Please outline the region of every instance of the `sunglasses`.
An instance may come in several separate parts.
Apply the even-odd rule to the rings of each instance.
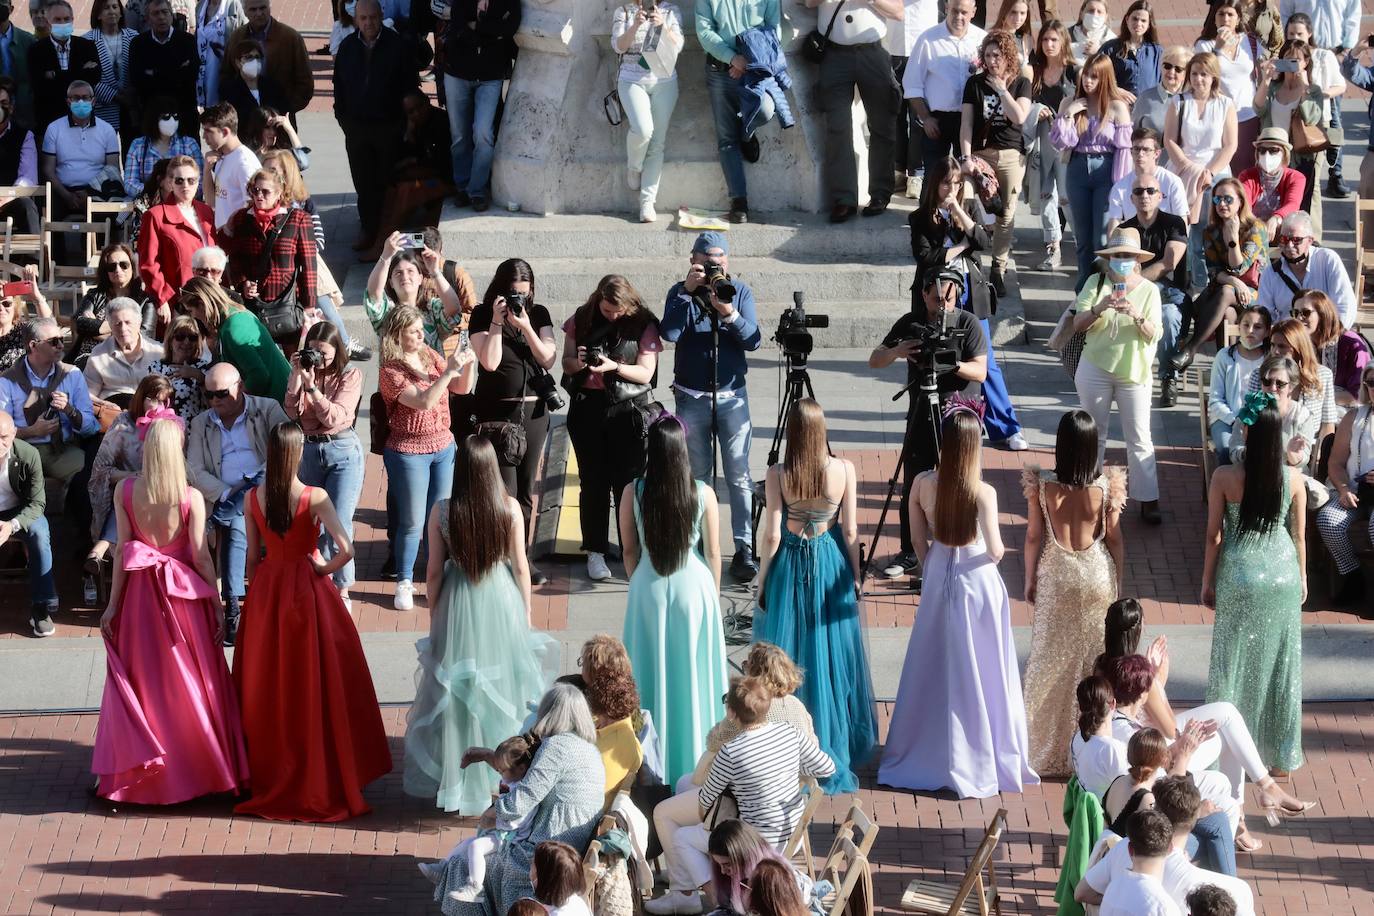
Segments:
[[[219,389],[215,390],[207,390],[205,393],[207,398],[211,400],[225,399],[231,396],[231,389]]]
[[[170,180],[176,185],[183,186],[189,185],[193,186],[198,183],[198,177],[192,176],[188,177],[182,176],[174,177]]]
[[[40,341],[52,347],[61,348],[64,344],[64,338],[60,336],[50,338]]]
[[[252,197],[257,198],[261,197],[263,198],[270,197],[278,193],[275,188],[265,187],[255,187],[248,190]]]
[[[126,260],[122,261],[111,261],[106,263],[106,268],[109,270],[127,270],[131,269],[131,262]]]
[[[1315,315],[1317,314],[1316,310],[1311,308],[1295,308],[1291,310],[1291,316],[1299,318],[1304,318]]]
[[[1313,241],[1312,237],[1292,236],[1284,236],[1282,235],[1277,238],[1278,245],[1299,245],[1304,242]]]
[[[174,335],[172,339],[175,342],[198,342],[200,338],[199,335],[191,332],[183,332]]]
[[[1159,188],[1155,187],[1138,187],[1133,189],[1132,196],[1153,196],[1159,194]]]
[[[1264,378],[1261,383],[1263,388],[1271,388],[1277,390],[1285,390],[1291,383],[1287,380],[1272,378]]]
[[[1186,66],[1184,65],[1177,65],[1165,62],[1162,65],[1163,70],[1169,72],[1176,72],[1181,73],[1185,72]]]
[[[179,120],[179,115],[175,112],[163,112],[159,114],[159,120]]]
[[[1231,195],[1213,195],[1212,200],[1213,205],[1232,205],[1236,202],[1236,198]]]

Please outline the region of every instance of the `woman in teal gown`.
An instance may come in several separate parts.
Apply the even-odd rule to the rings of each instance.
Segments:
[[[620,504],[620,526],[629,590],[623,637],[644,708],[650,711],[662,743],[666,782],[671,786],[694,769],[710,728],[723,717],[723,697],[729,685],[719,597],[721,562],[717,500],[711,490],[692,478],[685,431],[679,419],[667,414],[649,427],[646,475],[627,486]]]
[[[430,635],[417,643],[419,666],[416,677],[416,696],[407,718],[403,788],[407,794],[434,800],[439,808],[471,817],[487,810],[498,787],[498,773],[485,765],[461,766],[464,753],[470,746],[492,747],[518,732],[532,705],[538,702],[557,671],[559,656],[557,641],[531,628],[529,620],[530,581],[525,549],[523,518],[518,503],[505,492],[493,446],[487,439],[470,435],[458,447],[452,498],[436,502],[428,522],[427,592],[431,608]]]
[[[1206,702],[1229,701],[1240,711],[1253,736],[1261,758],[1274,776],[1302,765],[1301,736],[1301,608],[1306,598],[1305,518],[1306,496],[1302,473],[1285,461],[1287,444],[1283,442],[1280,415],[1272,395],[1264,391],[1251,394],[1237,419],[1247,428],[1245,462],[1216,469],[1209,486],[1209,513],[1201,601],[1216,608]],[[1262,384],[1268,385],[1270,373],[1283,380],[1282,370],[1267,363],[1260,369]]]
[[[856,791],[858,783],[854,769],[872,757],[878,735],[871,678],[864,647],[857,591],[858,550],[855,470],[851,462],[830,456],[823,411],[812,398],[798,401],[787,418],[785,460],[769,470],[766,482],[767,505],[759,537],[761,568],[760,607],[755,616],[753,639],[777,644],[803,669],[804,681],[796,693],[811,714],[820,746],[836,763],[836,773],[822,783],[827,794]]]

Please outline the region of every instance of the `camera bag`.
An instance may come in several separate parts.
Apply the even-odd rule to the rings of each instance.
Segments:
[[[283,293],[273,300],[246,300],[248,307],[264,324],[273,340],[285,346],[295,346],[304,326],[304,312],[296,294],[300,271],[298,267]],[[264,277],[270,272],[273,245],[285,227],[285,219],[282,224],[273,228],[266,236],[260,258],[260,275]]]
[[[803,40],[801,47],[802,56],[813,63],[820,64],[824,58],[835,23],[844,5],[844,0],[837,5],[823,35],[818,29],[812,29]]]
[[[499,463],[506,467],[518,467],[524,460],[528,446],[524,425],[527,402],[522,400],[520,404],[520,422],[509,420],[497,420],[483,421],[476,424],[475,433],[487,439],[493,445]],[[528,362],[522,357],[522,380],[521,393],[523,398],[528,388],[529,376]]]

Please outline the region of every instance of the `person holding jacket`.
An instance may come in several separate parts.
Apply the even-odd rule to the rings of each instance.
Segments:
[[[453,145],[453,181],[458,190],[455,199],[459,206],[472,206],[475,211],[485,211],[490,205],[490,175],[494,154],[496,119],[501,100],[501,87],[512,71],[516,52],[514,37],[522,19],[519,0],[460,0],[451,5],[444,52],[444,87]]]

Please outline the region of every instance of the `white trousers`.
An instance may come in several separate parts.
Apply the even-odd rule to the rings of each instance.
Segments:
[[[1127,450],[1129,496],[1141,502],[1158,500],[1159,492],[1155,455],[1150,428],[1152,381],[1136,384],[1126,382],[1096,366],[1086,359],[1081,359],[1076,372],[1075,383],[1082,408],[1093,417],[1099,432],[1099,466],[1104,460],[1113,400],[1120,410],[1122,431]]]
[[[698,789],[694,788],[664,800],[654,808],[653,817],[658,836],[668,862],[670,889],[674,891],[689,891],[698,889],[709,882],[712,876],[710,856],[708,850],[709,832],[702,823],[698,805]]]
[[[1214,702],[1178,714],[1176,718],[1177,728],[1181,731],[1187,722],[1193,720],[1214,720],[1218,727],[1216,734],[1201,744],[1191,758],[1190,770],[1199,773],[1217,763],[1220,772],[1229,780],[1232,800],[1243,804],[1243,791],[1246,778],[1256,781],[1265,778],[1268,774],[1244,719],[1235,706],[1228,702]]]

